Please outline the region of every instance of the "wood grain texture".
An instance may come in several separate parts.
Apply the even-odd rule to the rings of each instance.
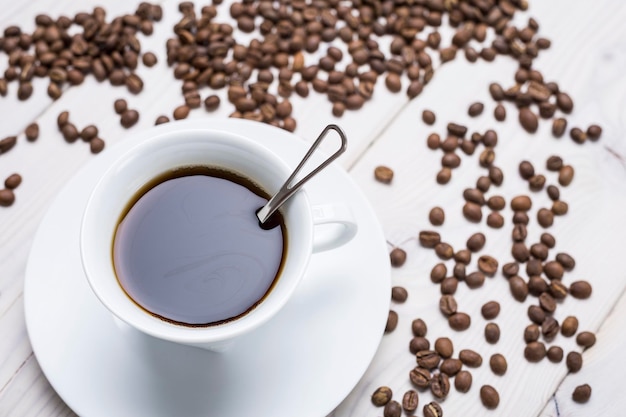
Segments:
[[[340,120],[331,116],[331,103],[315,92],[305,100],[293,97],[294,115],[298,121],[296,134],[311,141],[328,122],[340,123],[350,138],[349,152],[340,160],[368,196],[384,228],[387,240],[409,252],[406,265],[393,271],[393,283],[410,289],[408,302],[392,306],[400,314],[398,329],[385,337],[369,370],[348,398],[332,414],[336,417],[378,417],[383,411],[372,406],[369,397],[377,386],[390,385],[397,400],[411,386],[407,376],[416,361],[408,351],[411,319],[421,317],[428,322],[430,341],[444,335],[453,339],[456,351],[470,347],[482,353],[485,364],[474,373],[474,385],[467,395],[452,391],[443,404],[446,415],[487,415],[497,416],[618,415],[626,401],[614,379],[606,377],[626,365],[619,355],[626,345],[621,326],[626,309],[626,276],[619,266],[624,246],[620,238],[626,228],[623,208],[626,201],[626,140],[626,106],[626,5],[616,1],[532,1],[529,11],[515,17],[522,24],[532,15],[540,22],[540,34],[552,40],[552,48],[542,53],[535,65],[548,80],[554,80],[575,99],[576,107],[569,126],[599,123],[605,128],[601,142],[577,146],[568,138],[552,139],[549,122],[542,122],[538,134],[529,136],[518,126],[515,108],[507,105],[507,122],[497,124],[491,116],[495,105],[486,88],[493,81],[512,86],[515,63],[501,56],[493,63],[468,64],[462,57],[437,69],[433,81],[416,100],[409,102],[403,94],[390,94],[380,80],[373,101],[357,112],[347,112]],[[438,310],[439,289],[428,280],[430,269],[439,259],[416,243],[417,231],[433,227],[428,224],[428,210],[435,204],[446,208],[446,223],[438,229],[453,247],[462,248],[469,233],[485,229],[487,244],[483,251],[497,257],[502,263],[509,260],[511,210],[503,212],[508,223],[502,230],[488,230],[485,225],[469,225],[460,214],[463,188],[470,187],[484,171],[477,165],[477,154],[464,157],[449,186],[438,186],[433,179],[440,166],[441,153],[429,150],[424,143],[429,132],[444,133],[447,121],[468,124],[473,132],[495,127],[499,135],[496,163],[506,173],[504,186],[490,189],[489,195],[499,194],[507,198],[529,191],[516,173],[518,163],[523,157],[543,171],[547,156],[558,154],[577,169],[574,184],[560,190],[571,211],[551,228],[558,241],[551,255],[564,250],[576,257],[577,265],[565,280],[588,279],[594,286],[593,298],[583,301],[567,299],[557,310],[557,320],[573,313],[579,317],[581,329],[598,331],[598,344],[584,353],[585,366],[580,373],[568,375],[564,364],[527,364],[522,356],[526,309],[535,299],[520,304],[510,298],[506,281],[499,275],[488,279],[483,288],[471,291],[461,284],[456,296],[461,310],[473,315],[472,327],[464,333],[453,332]],[[66,144],[56,128],[56,117],[62,110],[70,110],[70,119],[80,127],[94,122],[110,148],[134,132],[151,126],[158,115],[168,114],[182,101],[180,86],[165,63],[165,42],[179,16],[176,1],[163,1],[164,17],[151,37],[141,37],[143,51],[154,51],[160,62],[155,68],[138,68],[146,86],[138,96],[88,77],[83,87],[67,89],[55,103],[46,96],[46,83],[36,82],[34,97],[24,103],[16,100],[16,84],[11,82],[8,96],[0,99],[0,137],[19,133],[19,144],[8,154],[0,156],[0,179],[18,171],[24,178],[14,206],[0,211],[0,335],[0,416],[67,416],[74,415],[51,388],[33,356],[24,324],[22,297],[25,264],[36,227],[58,191],[81,166],[94,157],[84,143]],[[40,0],[33,2],[6,2],[0,20],[0,29],[12,23],[32,30],[34,16],[42,11],[54,16],[92,9],[99,1]],[[481,332],[486,322],[480,315],[480,306],[487,300],[499,300],[503,310],[496,320],[503,332],[499,344],[486,345]],[[111,104],[119,97],[126,98],[130,107],[142,111],[139,123],[129,131],[122,128]],[[501,404],[497,410],[487,413],[478,400],[478,389],[486,382],[500,390]],[[486,364],[491,353],[503,353],[509,361],[509,370],[502,378],[492,374]],[[594,389],[591,401],[584,406],[571,402],[573,386],[589,382]],[[133,11],[139,1],[106,1],[108,17]],[[396,172],[392,185],[383,185],[372,179],[375,166],[385,164]],[[41,135],[35,144],[25,142],[22,131],[32,120],[40,123]],[[191,113],[190,118],[226,117],[232,110],[225,105],[212,115],[199,108]],[[484,115],[474,119],[467,116],[467,106],[476,100],[485,103]],[[437,113],[437,123],[429,128],[421,122],[421,111],[429,108]],[[559,337],[553,341],[566,351],[579,349],[573,340]],[[536,208],[550,203],[544,193],[533,194]],[[534,223],[529,230],[529,241],[536,241],[541,231]],[[421,406],[432,399],[430,393],[420,393]],[[228,21],[227,2],[217,18]],[[444,43],[449,40],[453,31],[443,28]],[[0,72],[5,70],[6,60],[0,58]],[[550,184],[555,182],[555,176],[546,172]],[[306,58],[313,63],[318,54]],[[216,92],[225,100],[225,91]]]

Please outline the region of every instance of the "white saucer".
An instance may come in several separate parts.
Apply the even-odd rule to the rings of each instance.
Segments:
[[[328,414],[346,397],[364,373],[372,359],[382,337],[390,302],[390,266],[384,235],[369,203],[344,170],[333,164],[306,185],[311,204],[344,201],[351,207],[359,228],[357,235],[350,243],[332,252],[313,255],[308,273],[291,301],[266,325],[239,341],[226,353],[216,353],[157,340],[115,321],[91,291],[83,274],[79,254],[78,240],[81,217],[88,195],[99,177],[111,162],[123,152],[160,131],[221,129],[255,138],[272,149],[294,167],[307,150],[308,144],[288,132],[262,124],[233,119],[213,121],[187,121],[161,125],[128,139],[98,156],[82,169],[62,190],[44,218],[35,237],[26,271],[24,295],[26,323],[33,350],[44,373],[58,394],[79,415],[89,417],[229,416],[318,417]]]

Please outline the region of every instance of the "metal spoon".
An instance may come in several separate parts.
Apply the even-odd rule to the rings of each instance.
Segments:
[[[334,124],[328,124],[321,133],[310,148],[292,174],[285,182],[276,194],[261,208],[256,212],[257,218],[262,226],[280,206],[284,203],[310,179],[343,153],[347,147],[347,139],[345,134],[341,128]],[[335,130],[338,134],[341,140],[341,147],[334,153],[299,181],[292,186],[291,183],[313,153],[320,144],[330,130]]]

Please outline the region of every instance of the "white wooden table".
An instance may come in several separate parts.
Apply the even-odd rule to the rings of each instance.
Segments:
[[[408,351],[412,319],[421,317],[428,323],[430,342],[443,335],[452,338],[456,351],[468,347],[482,353],[485,363],[475,371],[473,388],[465,395],[452,390],[443,404],[444,415],[553,416],[623,415],[626,402],[620,377],[626,366],[624,320],[626,308],[623,234],[626,230],[626,140],[626,4],[614,0],[532,1],[528,12],[518,14],[520,23],[532,16],[540,23],[540,34],[552,40],[552,46],[534,63],[547,80],[554,80],[575,99],[575,111],[568,117],[569,125],[584,127],[596,122],[605,129],[600,142],[577,145],[566,136],[559,140],[552,137],[548,120],[541,122],[537,134],[529,135],[520,128],[514,107],[507,104],[507,120],[499,124],[492,116],[495,104],[487,92],[490,81],[512,86],[516,64],[508,57],[498,57],[495,62],[470,64],[462,57],[435,69],[435,77],[418,98],[409,102],[403,93],[390,94],[380,82],[373,98],[363,109],[334,119],[327,99],[313,92],[307,99],[292,98],[299,136],[312,141],[325,124],[338,122],[349,135],[350,148],[340,161],[367,195],[381,222],[388,242],[408,252],[406,265],[392,270],[392,283],[409,289],[407,303],[391,305],[399,315],[398,329],[384,337],[371,366],[353,392],[332,414],[336,417],[383,415],[370,401],[370,394],[380,385],[392,387],[397,401],[411,386],[408,376],[416,361]],[[572,314],[578,316],[581,329],[597,332],[597,345],[584,352],[583,370],[569,375],[564,363],[528,364],[523,357],[523,330],[527,323],[526,309],[536,298],[519,303],[511,298],[506,280],[499,273],[474,292],[461,285],[456,295],[460,309],[473,316],[472,327],[463,333],[451,330],[439,310],[439,287],[429,282],[430,269],[439,261],[433,252],[417,245],[417,232],[433,228],[428,221],[428,210],[437,205],[446,208],[446,223],[437,230],[456,248],[462,247],[470,234],[481,229],[487,236],[486,252],[504,263],[509,261],[511,210],[505,209],[506,226],[499,230],[468,223],[461,214],[463,188],[472,187],[481,170],[476,157],[465,157],[447,187],[435,183],[441,154],[425,147],[426,136],[433,131],[444,135],[447,122],[465,123],[472,131],[494,128],[498,131],[497,164],[505,173],[505,185],[489,192],[509,198],[529,191],[517,173],[517,163],[526,158],[544,173],[546,157],[557,153],[577,170],[572,186],[560,189],[571,210],[550,229],[558,241],[553,253],[566,251],[576,258],[576,267],[565,279],[587,279],[593,286],[592,298],[582,301],[569,298],[557,308],[557,320]],[[146,86],[137,97],[89,77],[82,86],[68,90],[54,103],[46,95],[46,83],[35,82],[35,95],[24,103],[16,99],[16,83],[10,83],[9,95],[0,99],[0,138],[19,133],[17,147],[0,157],[0,179],[18,171],[23,177],[14,206],[0,210],[0,416],[62,416],[74,414],[52,390],[32,353],[24,322],[23,287],[26,262],[36,228],[58,191],[82,165],[95,157],[84,143],[66,144],[56,127],[56,116],[65,109],[79,127],[95,122],[110,148],[133,132],[151,126],[158,115],[169,114],[181,102],[180,85],[165,62],[165,40],[172,36],[172,26],[179,18],[176,1],[162,1],[164,16],[151,37],[142,37],[142,51],[153,51],[160,60],[155,68],[138,68]],[[70,0],[1,1],[0,29],[14,23],[32,31],[35,15],[44,11],[53,16],[88,11],[99,2]],[[496,320],[503,333],[498,345],[488,345],[484,340],[480,307],[488,300],[499,300],[503,309]],[[138,124],[129,130],[122,129],[112,107],[113,100],[122,97],[142,113]],[[480,403],[478,391],[483,384],[491,384],[500,391],[501,403],[495,411],[487,411]],[[487,364],[489,356],[498,351],[506,356],[510,367],[503,377],[494,376]],[[109,17],[135,11],[137,0],[106,2]],[[575,404],[570,397],[575,386],[588,382],[594,391],[588,404]],[[387,165],[396,172],[390,185],[374,181],[373,172],[377,165]],[[213,115],[199,108],[189,118],[226,117],[233,110],[225,102]],[[42,130],[37,143],[27,143],[23,136],[24,128],[35,120]],[[476,100],[485,103],[485,110],[479,118],[468,118],[467,107]],[[438,117],[434,126],[427,126],[420,120],[423,109],[432,109]],[[557,337],[554,342],[567,351],[580,349],[571,338]],[[541,231],[535,223],[529,226],[529,237],[537,238]],[[544,192],[533,196],[536,204],[549,204]],[[420,393],[420,407],[433,399],[429,392]],[[0,53],[0,71],[6,69],[6,55]],[[228,4],[222,5],[220,16],[227,20]],[[557,178],[547,172],[549,184]],[[442,30],[445,39],[453,32]]]

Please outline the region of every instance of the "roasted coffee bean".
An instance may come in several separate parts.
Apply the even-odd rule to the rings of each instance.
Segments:
[[[475,271],[465,276],[465,281],[467,285],[470,289],[475,289],[481,287],[484,283],[485,279],[485,275],[480,271]]]
[[[30,123],[25,130],[25,135],[27,140],[31,142],[36,141],[39,135],[39,127],[37,123]]]
[[[464,349],[459,352],[459,358],[464,365],[472,368],[476,368],[482,366],[482,359],[481,355],[474,351],[469,349]]]
[[[376,180],[383,183],[388,184],[392,181],[394,173],[394,171],[390,168],[386,166],[381,165],[376,167],[374,171],[374,175]]]
[[[542,190],[545,184],[546,180],[545,176],[538,174],[539,175],[535,175],[528,179],[529,188],[533,191],[538,191]]]
[[[594,141],[599,139],[602,133],[602,128],[598,125],[593,124],[588,127],[586,131],[586,134],[589,139]]]
[[[494,118],[498,121],[503,122],[506,118],[506,111],[505,107],[502,104],[498,103],[494,110]]]
[[[383,417],[401,417],[402,413],[402,408],[400,404],[398,402],[394,400],[390,400],[384,407],[383,413]]]
[[[69,113],[68,111],[64,111],[60,113],[57,118],[57,125],[60,130],[63,126],[65,126],[69,121]]]
[[[114,103],[114,109],[116,113],[121,115],[123,113],[128,109],[126,100],[122,99],[116,99]]]
[[[520,124],[527,132],[531,133],[535,133],[538,128],[538,119],[536,114],[531,110],[527,107],[522,107],[519,111],[519,120]]]
[[[474,102],[476,103],[471,104],[468,109],[468,114],[470,117],[474,117],[478,116],[483,112],[484,108],[484,107],[483,103],[479,102]]]
[[[139,118],[139,114],[136,110],[126,109],[121,115],[120,121],[121,125],[125,128],[129,128],[136,124],[138,122]]]
[[[448,294],[445,294],[441,296],[439,303],[439,308],[442,313],[447,317],[451,316],[457,312],[457,303],[453,296]]]
[[[481,166],[486,168],[491,167],[495,159],[495,153],[493,149],[489,147],[484,150],[481,153],[479,157],[479,162]]]
[[[554,215],[563,215],[567,214],[568,210],[568,205],[567,203],[563,201],[557,200],[558,201],[554,201],[551,210]]]
[[[529,223],[529,218],[527,213],[523,211],[515,211],[513,216],[512,221],[515,225],[519,224],[526,225]]]
[[[557,156],[552,156],[547,159],[546,166],[546,167],[549,171],[553,171],[556,172],[560,170],[563,165],[563,161],[561,157]]]
[[[496,195],[491,197],[487,200],[487,206],[493,210],[498,211],[502,210],[505,208],[506,204],[505,199],[501,196]]]
[[[534,363],[539,362],[546,356],[546,347],[542,342],[534,341],[527,344],[524,350],[524,355],[527,361]]]
[[[170,121],[169,117],[162,115],[160,116],[158,116],[155,122],[155,125],[158,125],[170,122]]]
[[[430,342],[424,337],[417,337],[417,336],[412,338],[409,344],[409,350],[414,356],[417,352],[430,349]]]
[[[464,199],[468,202],[471,202],[481,206],[485,204],[485,201],[483,193],[479,190],[477,189],[468,188],[464,190],[463,195]]]
[[[496,353],[491,356],[489,364],[492,371],[495,375],[501,376],[505,374],[507,369],[507,362],[504,356],[501,354]]]
[[[524,279],[518,276],[514,276],[509,279],[509,283],[510,291],[512,295],[517,301],[522,302],[527,298],[529,291],[528,286]]]
[[[388,318],[386,323],[385,332],[386,333],[392,332],[397,327],[398,319],[398,315],[396,311],[390,310],[388,314]]]
[[[500,311],[500,304],[496,301],[490,301],[486,303],[481,307],[481,313],[483,317],[487,320],[491,320],[495,319],[498,315]]]
[[[587,331],[583,331],[578,334],[576,338],[576,343],[580,346],[584,348],[589,348],[593,346],[596,342],[596,337],[594,333]]]
[[[460,139],[454,136],[448,136],[441,144],[440,146],[443,151],[447,153],[451,153],[455,151],[457,149]]]
[[[431,350],[426,350],[422,351],[418,351],[415,356],[417,364],[421,367],[426,369],[431,370],[437,367],[441,359],[439,355],[435,351]]]
[[[406,259],[406,253],[403,249],[395,247],[390,253],[390,259],[391,265],[395,267],[399,267],[403,265],[405,263]]]
[[[556,103],[560,110],[564,112],[565,113],[571,113],[572,110],[574,105],[572,100],[569,95],[563,92],[559,92],[556,96]]]
[[[71,143],[75,142],[78,138],[79,137],[79,133],[76,127],[76,126],[71,123],[67,123],[61,128],[61,132],[66,142]]]
[[[503,227],[504,223],[504,219],[502,215],[499,212],[495,211],[496,212],[491,212],[487,217],[487,218],[486,222],[489,227],[495,228],[497,229]]]
[[[448,322],[450,327],[454,330],[458,331],[462,331],[466,330],[470,327],[471,323],[471,319],[469,315],[461,312],[457,312],[448,317]]]
[[[427,147],[430,149],[435,150],[439,148],[441,141],[440,137],[437,133],[433,133],[428,136],[427,141]]]
[[[454,123],[453,124],[452,122],[447,124],[447,130],[449,134],[455,136],[459,138],[464,138],[467,132],[467,127],[465,126]]]
[[[472,383],[472,376],[470,372],[465,370],[462,370],[456,374],[454,383],[456,390],[462,393],[466,393],[470,390]]]
[[[90,152],[94,154],[100,153],[104,148],[105,146],[105,141],[99,137],[95,137],[89,141],[90,148]]]
[[[446,184],[450,181],[451,177],[451,169],[447,167],[443,167],[437,174],[436,179],[437,183],[441,185],[445,185]]]
[[[456,168],[460,166],[461,161],[459,156],[454,153],[447,153],[443,155],[441,163],[443,167],[454,168]]]
[[[431,374],[429,370],[418,366],[413,369],[409,374],[410,381],[417,387],[421,389],[425,389],[429,387],[430,383]]]
[[[572,316],[568,316],[563,320],[563,324],[561,326],[561,334],[566,337],[571,337],[575,335],[578,330],[578,320],[576,317]]]
[[[0,189],[0,206],[5,207],[11,206],[15,201],[15,195],[13,191],[13,190],[6,188],[4,189]]]
[[[489,276],[493,276],[497,272],[498,268],[498,261],[494,258],[488,255],[484,255],[478,258],[478,267],[480,271]]]
[[[431,376],[431,381],[430,386],[431,392],[436,398],[441,399],[445,399],[449,393],[450,387],[449,377],[445,373],[439,372]]]
[[[455,277],[446,277],[440,284],[440,290],[441,294],[453,294],[456,292],[458,285],[458,279]]]
[[[587,138],[586,132],[581,129],[577,127],[575,127],[570,130],[570,136],[574,142],[581,144],[585,142]]]
[[[566,286],[559,280],[552,280],[548,288],[549,293],[556,299],[560,300],[564,299],[567,295],[568,294],[568,290]]]
[[[395,287],[392,287],[391,297],[393,301],[395,301],[399,303],[403,303],[407,300],[408,296],[408,294],[407,290],[403,287],[397,286],[393,286]]]
[[[519,270],[519,265],[515,262],[504,264],[502,269],[503,275],[507,278],[509,278],[518,274]]]
[[[440,283],[446,277],[447,273],[447,267],[442,263],[438,263],[438,264],[434,266],[431,272],[430,276],[433,283]]]
[[[524,339],[527,344],[532,342],[536,342],[539,338],[541,331],[540,327],[536,324],[530,324],[525,328],[524,335]]]
[[[465,280],[466,276],[466,265],[462,263],[456,263],[453,269],[453,276],[459,280],[460,281]],[[456,258],[456,253],[455,256]]]
[[[98,136],[98,128],[94,125],[88,125],[81,130],[80,135],[80,136],[83,140],[88,142]]]
[[[477,252],[481,250],[484,246],[486,242],[486,238],[484,234],[479,232],[477,232],[470,236],[467,241],[466,245],[469,250],[473,252]]]
[[[428,125],[432,125],[436,122],[436,117],[435,113],[429,110],[424,110],[422,113],[422,120]]]
[[[515,241],[512,246],[511,253],[514,259],[519,262],[526,262],[530,258],[530,254],[529,250],[523,242]]]
[[[499,400],[499,395],[496,389],[489,385],[483,385],[480,390],[480,396],[482,404],[488,409],[494,409],[498,407],[500,399]]]
[[[429,402],[431,403],[427,404],[423,407],[423,411],[424,417],[443,417],[443,412],[441,407],[438,403],[434,402]]]
[[[454,351],[452,342],[449,338],[445,337],[439,337],[435,342],[434,346],[435,350],[441,358],[447,359],[451,357]]]
[[[536,305],[530,305],[528,308],[527,313],[530,320],[534,323],[540,325],[543,323],[546,317],[546,313],[545,312],[540,306]]]
[[[567,123],[566,119],[562,118],[558,118],[553,120],[552,131],[553,136],[557,137],[558,138],[562,137],[565,132],[567,128]]]
[[[466,266],[467,264],[468,266],[471,261],[471,252],[467,249],[461,249],[455,253],[454,258],[457,263]]]
[[[564,268],[559,262],[555,261],[549,261],[544,264],[543,269],[544,274],[551,280],[557,279],[561,279],[564,274]]]
[[[551,340],[558,334],[560,327],[558,321],[551,316],[547,316],[543,322],[541,326],[541,330],[545,340]]]
[[[556,304],[556,300],[549,294],[545,292],[539,296],[539,303],[540,307],[544,309],[545,311],[549,313],[553,313],[556,309],[557,305]]]
[[[504,91],[502,87],[499,84],[495,83],[491,83],[489,86],[489,91],[492,97],[495,101],[500,101],[505,99]]]
[[[6,189],[12,190],[16,188],[21,184],[22,180],[22,179],[21,175],[20,175],[16,173],[10,175],[4,180],[4,185]]]
[[[454,255],[454,250],[449,244],[442,242],[435,245],[435,252],[440,259],[446,260],[451,259]]]
[[[491,181],[489,177],[485,176],[481,176],[477,181],[476,186],[476,188],[483,192],[483,193],[488,191],[491,185]]]
[[[574,168],[569,165],[564,165],[559,171],[558,182],[563,186],[567,186],[571,183],[574,176]]]
[[[549,250],[547,246],[541,243],[538,243],[531,245],[530,250],[531,255],[535,258],[539,260],[545,260],[548,255],[548,250]],[[537,271],[534,273],[529,274],[531,275],[537,275],[541,273],[541,263],[538,263]],[[528,272],[528,266],[527,269]]]
[[[125,82],[127,88],[129,92],[133,94],[137,94],[141,92],[143,89],[144,84],[141,78],[132,72],[131,74],[126,77]],[[71,78],[70,81],[71,83]]]
[[[542,293],[550,291],[548,285],[543,278],[539,275],[530,275],[528,282],[529,293],[533,295],[539,297]]]
[[[554,363],[558,363],[562,361],[564,355],[563,350],[561,347],[557,346],[551,346],[547,351],[546,355],[549,361]]]
[[[486,341],[491,344],[494,344],[498,342],[500,337],[500,331],[499,326],[495,323],[488,323],[485,327],[484,333]]]
[[[475,223],[479,222],[482,218],[482,211],[480,205],[472,202],[466,202],[464,206],[462,211],[464,216],[467,220]]]
[[[555,201],[559,200],[560,196],[560,191],[557,186],[551,185],[547,187],[547,193],[550,199],[554,201]]]
[[[583,359],[581,354],[578,352],[572,351],[567,354],[566,359],[566,364],[569,371],[569,372],[574,373],[578,372],[582,367],[583,363]]]
[[[186,105],[181,105],[177,107],[176,107],[173,112],[173,117],[175,120],[179,120],[184,119],[188,117],[190,111],[190,107]]]
[[[545,228],[552,226],[554,219],[554,215],[552,211],[548,209],[544,208],[542,208],[538,210],[537,215],[537,220],[540,225]]]
[[[533,165],[528,161],[521,161],[519,165],[518,172],[519,170],[520,175],[523,179],[528,180],[535,174],[535,171]]]
[[[403,396],[402,405],[403,410],[408,413],[412,413],[418,408],[419,398],[418,393],[414,390],[408,390]]]
[[[444,373],[450,377],[453,377],[458,374],[462,367],[462,362],[458,359],[448,358],[443,360],[439,367],[440,372]]]
[[[556,241],[554,237],[550,234],[546,232],[544,232],[543,234],[542,232],[540,239],[541,243],[545,244],[548,248],[552,248],[556,245]]]
[[[210,112],[214,111],[218,108],[220,104],[220,100],[219,96],[215,95],[209,95],[204,101],[204,106],[206,111]]]
[[[591,395],[592,391],[591,387],[587,384],[582,384],[584,385],[580,385],[575,388],[572,394],[572,398],[574,402],[579,403],[587,403]]]
[[[526,239],[527,235],[527,229],[525,225],[523,224],[515,224],[515,225],[512,231],[512,240],[515,242],[522,242]]]
[[[414,336],[419,337],[425,337],[427,332],[427,326],[425,322],[421,319],[420,320],[419,318],[412,321],[412,331]]]
[[[556,255],[556,261],[560,263],[566,271],[570,271],[574,269],[575,265],[575,261],[573,257],[566,253],[560,253]]]
[[[142,55],[142,60],[143,64],[147,67],[153,67],[157,62],[157,58],[155,54],[151,52],[147,52]]]
[[[513,198],[510,203],[511,209],[515,211],[529,211],[532,206],[532,202],[531,200],[528,196],[522,195]]]
[[[581,299],[585,299],[589,298],[592,292],[592,288],[590,284],[586,281],[580,280],[581,281],[576,281],[571,284],[569,288],[569,292],[574,298]]]

